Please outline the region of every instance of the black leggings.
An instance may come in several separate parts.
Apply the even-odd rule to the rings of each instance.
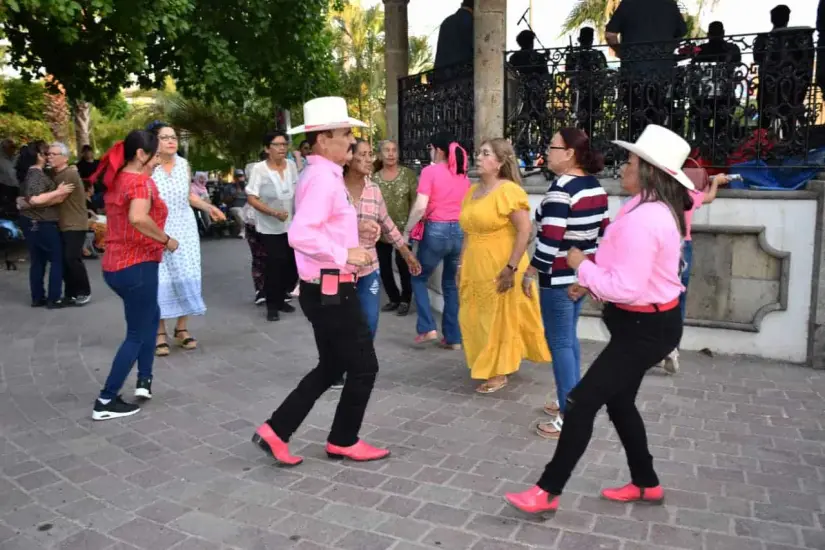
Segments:
[[[605,404],[609,416],[625,449],[632,482],[639,487],[648,488],[658,486],[659,481],[653,467],[653,458],[649,451],[644,423],[634,402],[646,371],[666,357],[668,353],[677,347],[682,333],[682,321],[679,307],[657,313],[632,313],[607,304],[602,317],[612,337],[579,383],[568,395],[563,427],[553,459],[547,465],[537,485],[552,495],[560,495],[590,441],[596,414]]]

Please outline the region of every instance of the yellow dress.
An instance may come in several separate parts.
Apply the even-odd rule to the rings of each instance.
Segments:
[[[478,185],[472,186],[462,203],[460,224],[465,234],[465,246],[460,273],[459,294],[460,299],[459,320],[467,363],[473,379],[487,380],[495,376],[507,375],[517,371],[523,358],[535,362],[549,362],[551,357],[545,338],[537,289],[534,281],[532,298],[527,298],[522,289],[522,280],[529,263],[526,252],[519,262],[514,288],[502,294],[497,292],[495,280],[508,263],[515,241],[516,231],[508,216],[516,210],[530,210],[527,194],[517,183],[507,181],[486,196],[476,199],[472,197]]]

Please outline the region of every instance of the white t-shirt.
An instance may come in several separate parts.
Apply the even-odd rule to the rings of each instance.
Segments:
[[[251,167],[249,179],[245,189],[247,195],[255,196],[272,209],[289,212],[288,220],[283,221],[255,210],[256,230],[262,234],[283,234],[287,232],[294,215],[294,206],[295,190],[298,178],[298,170],[294,161],[288,159],[282,176],[277,170],[270,170],[265,160]]]

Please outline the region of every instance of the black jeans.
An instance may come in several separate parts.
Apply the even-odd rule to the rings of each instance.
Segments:
[[[399,273],[401,284],[401,292],[399,292],[396,282],[393,270],[392,261],[394,249],[393,245],[379,241],[375,244],[378,257],[382,283],[391,303],[395,304],[404,303],[409,304],[412,299],[411,275],[407,263],[397,251],[395,251],[395,263]]]
[[[547,465],[537,486],[554,495],[560,494],[589,443],[596,414],[604,404],[626,453],[632,482],[639,487],[648,488],[658,486],[659,480],[653,468],[653,458],[649,452],[644,424],[635,404],[636,396],[646,371],[660,361],[678,345],[682,332],[682,321],[679,307],[661,313],[636,313],[624,311],[609,303],[604,310],[603,319],[611,335],[610,340],[579,383],[568,395],[563,427],[553,459]]]
[[[66,298],[76,298],[79,296],[89,296],[91,292],[88,275],[83,260],[82,252],[86,239],[86,231],[63,231],[61,234],[63,245],[63,254],[64,262],[63,275],[65,288],[64,293]]]
[[[272,311],[278,311],[283,304],[287,294],[293,290],[298,280],[298,276],[294,250],[290,247],[287,234],[259,234],[258,235],[264,247],[266,254],[264,273],[264,289],[266,296],[267,310]]]
[[[305,419],[318,399],[338,380],[346,373],[346,378],[328,439],[331,444],[344,447],[352,446],[358,442],[358,435],[378,371],[378,363],[371,334],[361,309],[354,284],[340,284],[340,305],[321,305],[320,285],[307,283],[302,281],[299,300],[302,310],[312,326],[319,355],[319,362],[316,368],[306,375],[267,422],[283,441],[288,441]]]

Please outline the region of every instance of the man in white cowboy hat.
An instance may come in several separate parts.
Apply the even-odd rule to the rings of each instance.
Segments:
[[[362,461],[378,460],[388,456],[390,451],[371,446],[359,439],[358,435],[378,370],[378,363],[369,329],[362,315],[355,288],[357,267],[371,262],[368,252],[359,246],[357,214],[348,197],[343,179],[343,168],[354,140],[351,128],[367,126],[362,122],[349,117],[345,100],[339,97],[324,97],[308,101],[304,107],[304,125],[291,129],[290,134],[305,133],[313,153],[308,159],[309,163],[301,175],[295,197],[295,214],[288,233],[289,243],[294,250],[300,279],[300,305],[313,328],[319,355],[318,365],[299,384],[267,421],[257,429],[252,441],[283,465],[293,466],[302,463],[302,458],[291,455],[288,441],[310,412],[318,398],[346,373],[346,379],[326,447],[329,458]]]

